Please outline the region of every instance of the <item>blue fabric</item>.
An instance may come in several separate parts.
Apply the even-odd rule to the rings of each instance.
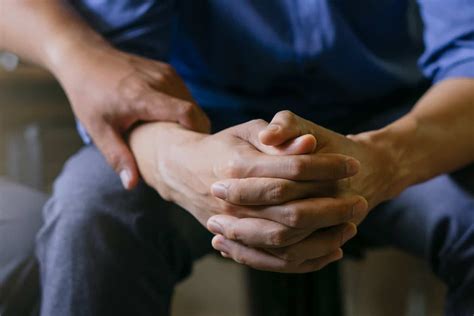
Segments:
[[[406,24],[407,9],[402,6],[386,7],[375,2],[364,10],[357,9],[361,6],[348,1],[320,1],[209,1],[209,7],[197,4],[184,6],[176,24],[170,58],[172,63],[190,84],[197,99],[204,105],[241,107],[244,111],[257,112],[275,112],[275,108],[286,107],[307,116],[311,111],[327,117],[342,108],[345,112],[358,109],[348,109],[347,106],[385,95],[401,87],[417,84],[422,77],[416,65],[420,47],[411,41]],[[373,34],[372,24],[381,27],[380,34]],[[366,22],[372,15],[372,23]]]
[[[316,116],[322,121],[342,115],[371,110],[365,104],[403,88],[415,86],[425,79],[435,82],[452,77],[474,77],[474,0],[383,0],[352,1],[348,0],[246,0],[232,1],[210,0],[191,1],[177,0],[77,0],[73,3],[89,22],[94,27],[119,48],[152,58],[170,61],[186,81],[198,103],[206,109],[217,108],[222,114],[217,119],[223,121],[230,119],[225,114],[228,109],[247,117],[264,116],[282,109],[290,109],[303,116]],[[379,107],[387,106],[380,102]]]

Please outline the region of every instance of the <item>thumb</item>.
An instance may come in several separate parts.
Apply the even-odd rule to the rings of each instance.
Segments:
[[[292,155],[309,154],[313,153],[316,149],[317,145],[317,141],[315,137],[311,134],[307,134],[295,138],[288,141],[282,144],[283,145],[274,146],[276,154],[283,155]],[[272,153],[267,153],[270,154]]]
[[[108,163],[120,177],[123,187],[128,190],[132,189],[137,185],[139,178],[138,169],[134,157],[129,148],[126,144],[122,135],[121,135],[111,127],[107,126],[98,136],[91,135],[96,145],[106,159]]]
[[[289,111],[281,111],[276,114],[268,126],[260,132],[259,137],[260,141],[265,145],[278,146],[282,145],[288,141],[307,134],[313,135],[317,140],[319,145],[324,144],[329,138],[329,133],[326,129],[300,117]]]
[[[260,151],[269,155],[296,155],[313,153],[316,149],[317,142],[315,137],[309,134],[303,135],[293,138],[282,144],[277,146],[263,144],[260,139],[261,134],[269,124],[263,120],[254,120],[249,122],[238,125],[231,128],[235,135],[247,141]]]

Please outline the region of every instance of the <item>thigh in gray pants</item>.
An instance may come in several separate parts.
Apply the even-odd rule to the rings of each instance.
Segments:
[[[46,200],[46,196],[30,189],[5,180],[0,179],[0,315],[7,316],[12,315],[34,315],[38,313],[40,291],[39,286],[38,265],[34,254],[35,236],[42,224],[41,210]]]

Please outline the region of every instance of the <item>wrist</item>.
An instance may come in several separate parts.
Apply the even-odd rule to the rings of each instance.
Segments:
[[[399,194],[408,187],[419,182],[422,177],[422,168],[416,167],[415,163],[416,158],[414,154],[416,151],[412,143],[413,136],[416,134],[418,123],[413,119],[409,117],[404,117],[398,121],[383,128],[354,136],[362,140],[369,146],[371,151],[376,155],[384,175],[386,186],[383,195],[383,200],[391,199]]]
[[[148,123],[138,126],[130,133],[129,142],[139,167],[140,172],[145,182],[156,189],[162,187],[167,178],[166,174],[175,169],[175,165],[180,159],[180,150],[188,143],[198,141],[209,135],[193,132],[182,128],[179,124],[166,122],[156,122],[154,123]]]

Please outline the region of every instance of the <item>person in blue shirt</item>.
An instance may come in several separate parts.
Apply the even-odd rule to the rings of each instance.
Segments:
[[[78,127],[86,146],[68,161],[44,210],[44,222],[36,242],[42,289],[41,315],[167,315],[174,285],[190,273],[192,262],[215,248],[224,256],[256,269],[297,273],[315,271],[343,257],[342,246],[356,235],[372,243],[393,245],[426,259],[435,273],[448,285],[446,315],[471,315],[474,311],[474,198],[465,168],[474,161],[474,2],[463,0],[374,1],[286,0],[259,1],[101,0],[51,1],[6,0],[2,4],[0,49],[9,50],[50,70],[62,84],[78,120]]]

